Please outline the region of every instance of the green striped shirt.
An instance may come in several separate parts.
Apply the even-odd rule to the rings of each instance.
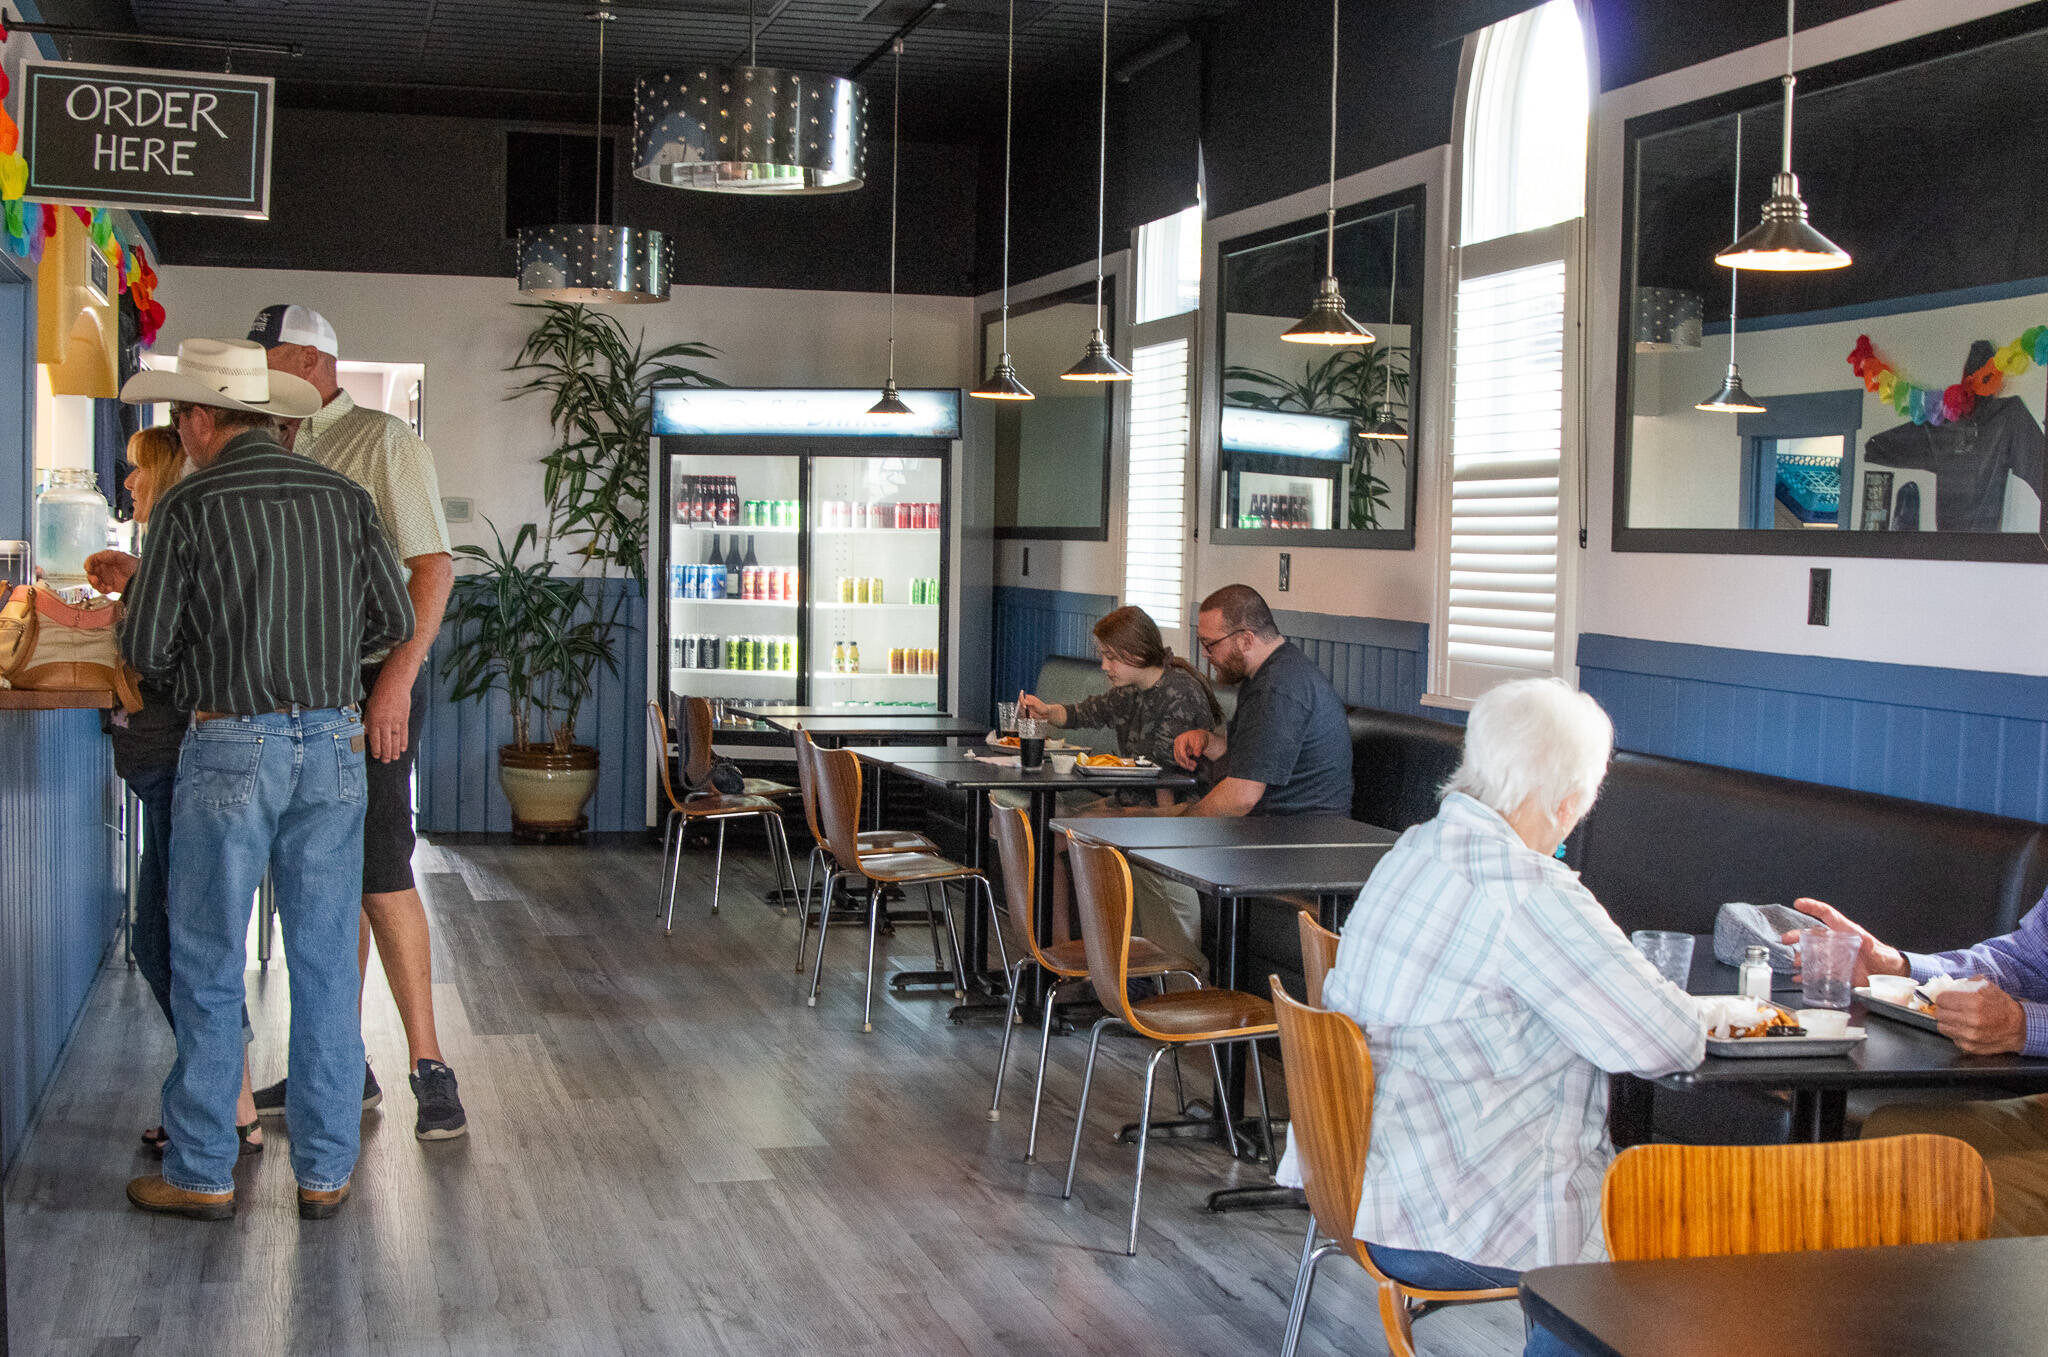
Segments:
[[[170,687],[180,708],[248,715],[297,704],[310,709],[337,708],[362,701],[360,667],[365,656],[410,637],[414,618],[399,566],[387,544],[369,495],[346,477],[280,447],[269,433],[251,431],[232,438],[211,466],[184,477],[156,504],[139,566],[126,592],[121,636],[124,653],[146,678]]]

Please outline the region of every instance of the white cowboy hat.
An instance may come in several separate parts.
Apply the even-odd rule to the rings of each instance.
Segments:
[[[180,343],[175,371],[144,370],[133,375],[121,388],[120,400],[132,404],[175,402],[269,414],[285,419],[306,418],[323,408],[318,390],[300,377],[268,370],[264,347],[251,341],[190,338]]]

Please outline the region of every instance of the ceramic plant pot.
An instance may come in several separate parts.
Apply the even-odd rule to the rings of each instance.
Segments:
[[[503,745],[499,755],[499,781],[511,807],[514,833],[524,836],[581,832],[588,824],[582,811],[594,793],[599,769],[599,752],[595,747],[576,745],[563,754],[548,746]]]

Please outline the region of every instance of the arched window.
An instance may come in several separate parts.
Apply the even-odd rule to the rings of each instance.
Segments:
[[[1460,242],[1452,347],[1450,468],[1440,482],[1437,590],[1427,702],[1461,708],[1504,679],[1565,672],[1569,667],[1572,559],[1564,547],[1579,532],[1579,508],[1561,488],[1572,483],[1578,464],[1579,280],[1591,83],[1585,33],[1574,0],[1551,0],[1467,37],[1460,126]]]

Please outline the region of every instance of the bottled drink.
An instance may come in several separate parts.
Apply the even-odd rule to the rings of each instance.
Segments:
[[[719,534],[714,533],[705,560],[706,564],[719,565],[723,563],[723,557],[719,546],[720,539]]]
[[[753,534],[749,534],[747,538],[747,546],[743,561],[744,566],[758,570],[759,564],[755,551],[755,538]]]
[[[843,642],[836,642],[834,646],[832,669],[835,673],[845,673],[846,663],[845,646]]]
[[[726,558],[724,564],[726,573],[725,596],[729,598],[739,598],[743,596],[743,563],[738,541],[738,533],[730,535]]]
[[[852,673],[859,673],[861,668],[859,650],[857,641],[848,643],[847,672]]]
[[[689,485],[691,478],[679,476],[676,481],[671,507],[673,523],[681,524],[688,522]]]

